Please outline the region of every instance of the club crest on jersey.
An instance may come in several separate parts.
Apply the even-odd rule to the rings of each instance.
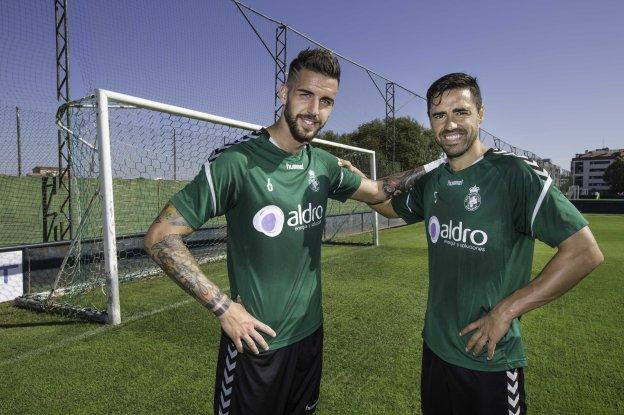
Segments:
[[[308,180],[310,189],[316,192],[320,189],[319,181],[318,180],[313,170],[308,171]]]
[[[479,193],[480,187],[474,186],[469,189],[468,195],[464,198],[464,205],[467,211],[474,211],[478,209],[481,203],[481,197]]]

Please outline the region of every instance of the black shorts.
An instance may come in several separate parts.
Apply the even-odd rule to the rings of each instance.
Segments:
[[[453,365],[441,359],[431,351],[427,345],[423,344],[421,387],[421,407],[423,415],[472,415],[517,415],[526,414],[527,409],[525,400],[524,381],[524,374],[522,368],[499,372],[489,372],[472,370]]]
[[[238,353],[232,341],[222,331],[218,360],[214,396],[214,415],[273,415],[310,414],[315,411],[319,399],[322,363],[323,329],[321,327],[311,335],[289,346],[256,355],[247,350],[243,353]]]

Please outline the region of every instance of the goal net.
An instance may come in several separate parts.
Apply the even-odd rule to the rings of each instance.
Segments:
[[[58,272],[39,287],[40,293],[17,298],[16,305],[114,324],[120,323],[119,283],[163,274],[143,249],[143,237],[152,222],[172,195],[184,187],[196,174],[214,150],[238,139],[262,126],[108,91],[97,90],[96,94],[60,107],[57,117],[59,127],[68,131],[71,138],[72,219],[74,235]],[[327,243],[378,244],[377,217],[365,204],[353,201],[342,204],[330,199],[327,209],[323,238]],[[226,249],[227,225],[224,217],[217,217],[210,220],[184,241],[200,263],[224,260]],[[314,144],[350,161],[368,176],[375,178],[375,152],[315,138]],[[69,112],[69,125],[62,125],[65,111]]]

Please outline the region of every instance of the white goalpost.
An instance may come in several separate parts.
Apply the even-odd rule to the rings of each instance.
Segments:
[[[97,89],[94,95],[72,102],[60,108],[57,116],[59,127],[71,133],[72,179],[77,193],[76,213],[72,220],[78,224],[74,238],[68,246],[65,260],[51,286],[39,294],[22,298],[15,303],[26,307],[86,318],[114,325],[122,323],[119,289],[120,282],[157,274],[161,272],[143,250],[142,239],[149,225],[169,198],[191,180],[213,150],[233,141],[252,131],[259,130],[263,126],[101,89]],[[379,245],[378,215],[361,202],[341,204],[330,201],[327,208],[324,238],[325,242]],[[200,262],[224,259],[224,245],[227,229],[224,218],[214,218],[185,241]],[[375,151],[314,138],[313,143],[349,160],[371,178],[376,179]],[[61,123],[63,111],[70,111],[71,129]]]

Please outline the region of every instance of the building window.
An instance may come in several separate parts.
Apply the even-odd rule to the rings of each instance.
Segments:
[[[583,171],[583,162],[577,162],[579,161],[575,162],[575,168],[574,166],[575,173],[582,173]]]

